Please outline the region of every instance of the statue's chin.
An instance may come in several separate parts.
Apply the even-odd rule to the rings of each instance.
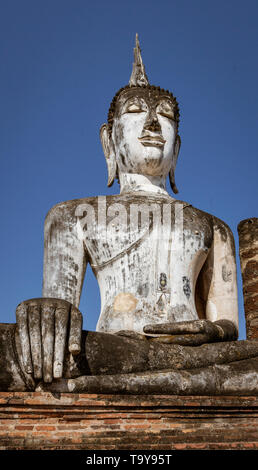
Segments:
[[[138,144],[141,145],[134,148],[122,148],[119,154],[118,165],[122,173],[136,173],[140,175],[146,176],[157,177],[162,177],[168,174],[171,166],[171,157],[166,154],[164,156],[164,148],[156,146],[143,146],[142,144]]]
[[[146,175],[147,176],[156,176],[158,177],[163,175],[165,171],[165,163],[164,158],[163,151],[157,148],[156,148],[151,147],[146,149],[146,152],[144,160],[142,163],[141,168],[141,173]]]

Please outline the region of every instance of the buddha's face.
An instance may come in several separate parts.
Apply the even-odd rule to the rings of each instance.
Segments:
[[[112,138],[117,165],[120,172],[135,173],[142,174],[148,176],[159,176],[166,177],[170,170],[173,163],[173,157],[175,150],[175,144],[177,133],[177,127],[174,117],[174,104],[169,96],[156,90],[145,88],[133,88],[123,91],[117,101],[112,131]]]

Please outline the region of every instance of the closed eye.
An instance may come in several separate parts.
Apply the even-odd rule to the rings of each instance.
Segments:
[[[125,112],[128,113],[138,113],[145,112],[143,111],[145,110],[140,107],[134,104],[131,105],[127,108]]]
[[[171,120],[175,119],[174,118],[174,117],[173,113],[159,112],[158,113],[158,114]]]

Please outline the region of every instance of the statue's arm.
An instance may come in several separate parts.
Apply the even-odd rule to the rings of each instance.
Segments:
[[[238,306],[237,283],[237,279],[234,238],[231,230],[225,223],[214,217],[214,232],[213,243],[201,274],[203,278],[202,283],[203,290],[202,294],[206,304],[206,319],[214,322],[224,330],[224,340],[236,339],[238,334]]]
[[[87,261],[87,256],[83,241],[78,233],[74,211],[64,203],[56,206],[48,213],[45,220],[44,233],[44,260],[43,283],[43,297],[53,297],[63,299],[71,303],[78,308],[84,279]]]
[[[30,299],[19,304],[16,310],[16,316],[23,361],[25,371],[36,379],[43,378],[45,382],[51,382],[53,378],[61,378],[63,373],[63,366],[66,343],[68,343],[69,353],[78,354],[81,348],[82,314],[78,309],[87,261],[87,256],[84,250],[83,240],[78,236],[76,225],[76,218],[70,204],[64,203],[56,206],[48,213],[45,222],[44,245],[44,263],[43,294],[42,298]]]

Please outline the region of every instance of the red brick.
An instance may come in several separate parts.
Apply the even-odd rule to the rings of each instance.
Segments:
[[[176,444],[174,445],[175,449],[180,450],[185,450],[187,446],[186,444]]]
[[[32,430],[34,426],[32,425],[17,425],[16,427],[15,425],[15,430]]]
[[[102,421],[106,424],[113,424],[120,423],[123,421],[120,419],[113,419],[112,417],[109,419],[105,419]]]
[[[55,431],[56,429],[56,427],[55,426],[51,426],[45,425],[40,424],[40,425],[35,426],[35,429],[41,431]]]
[[[129,430],[131,429],[132,431],[140,429],[150,429],[150,426],[147,424],[139,424],[133,423],[130,425],[124,425],[124,429]]]
[[[248,448],[255,448],[253,447],[258,446],[258,443],[248,442],[250,443],[243,443],[243,447]]]
[[[258,449],[258,397],[199,397],[185,397],[152,395],[148,397],[109,395],[102,396],[85,394],[77,395],[61,394],[58,399],[48,393],[40,392],[34,393],[9,393],[0,393],[0,399],[5,400],[5,404],[0,406],[0,449],[90,449],[94,450],[115,449],[209,449]],[[16,400],[15,404],[8,404],[8,400]]]

